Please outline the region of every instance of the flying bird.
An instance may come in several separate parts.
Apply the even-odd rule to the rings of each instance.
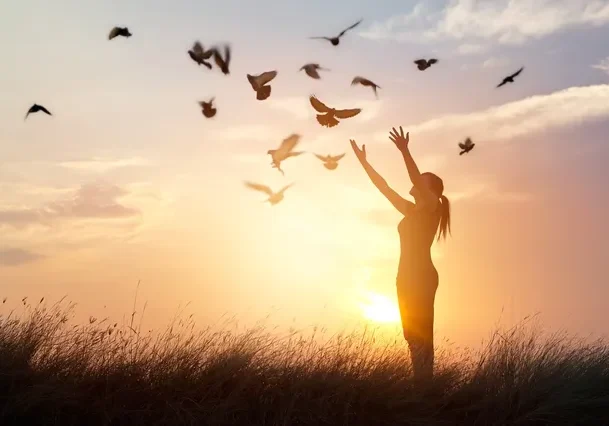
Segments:
[[[270,203],[273,207],[284,199],[284,194],[287,189],[293,185],[293,183],[289,184],[284,187],[279,191],[275,193],[271,190],[271,188],[265,185],[255,183],[246,181],[245,185],[251,189],[266,193],[270,197],[266,201]]]
[[[206,61],[206,60],[210,59],[214,52],[215,51],[211,50],[205,51],[205,50],[200,42],[196,41],[193,46],[191,50],[188,51],[189,57],[199,65],[205,65],[208,69],[212,69],[212,64]]]
[[[338,161],[344,157],[345,153],[335,156],[328,155],[326,156],[315,154],[314,155],[323,162],[324,167],[328,169],[329,170],[335,170],[338,166]]]
[[[424,59],[419,59],[414,61],[415,64],[417,64],[418,69],[422,71],[426,70],[428,68],[433,64],[437,63],[438,61],[437,59],[433,58],[432,58],[428,60]]]
[[[216,65],[220,68],[222,72],[226,75],[230,74],[229,67],[231,59],[231,49],[229,45],[224,45],[224,56],[223,58],[218,47],[214,47],[211,49]]]
[[[116,37],[119,36],[127,37],[127,38],[132,36],[127,27],[114,27],[110,32],[107,39],[111,40]]]
[[[303,151],[292,151],[300,141],[301,136],[297,134],[292,134],[282,141],[279,148],[274,150],[268,150],[267,154],[271,155],[272,160],[271,165],[279,170],[283,174],[285,173],[281,168],[281,162],[291,157],[297,156],[303,154]]]
[[[271,92],[271,86],[267,84],[269,83],[278,75],[276,70],[264,72],[256,76],[247,73],[247,78],[254,91],[256,91],[257,95],[256,98],[259,100],[265,100],[270,96]]]
[[[459,155],[470,152],[474,147],[475,146],[475,142],[474,144],[468,136],[463,143],[459,143],[458,145],[462,150]]]
[[[346,109],[338,110],[327,106],[315,97],[315,95],[311,95],[309,99],[312,106],[319,114],[317,114],[316,118],[320,125],[327,127],[333,127],[340,123],[336,118],[343,119],[353,117],[361,112],[361,108],[353,109]]]
[[[514,78],[520,74],[523,71],[524,67],[521,67],[518,71],[511,75],[504,78],[502,82],[498,85],[496,86],[497,88],[502,86],[508,83],[512,83],[514,82]]]
[[[382,88],[370,80],[359,76],[357,76],[352,80],[351,84],[352,86],[358,84],[359,84],[366,87],[370,87],[372,88],[376,96],[378,99],[377,88]]]
[[[310,39],[324,39],[330,41],[333,46],[337,46],[340,42],[340,38],[348,31],[354,28],[358,25],[364,20],[360,18],[360,20],[342,31],[336,36],[334,37],[328,37],[322,36],[310,37]]]
[[[206,118],[210,118],[215,116],[217,112],[217,110],[213,105],[214,99],[216,99],[212,97],[209,101],[205,102],[206,101],[200,101],[199,104],[200,105],[202,109],[202,113]]]
[[[319,79],[321,78],[318,72],[318,70],[330,71],[329,70],[329,69],[321,67],[319,64],[315,63],[309,63],[302,66],[299,71],[300,71],[304,70],[306,74],[310,77],[314,79]]]
[[[37,104],[33,104],[29,109],[24,119],[24,121],[26,120],[30,113],[35,113],[41,111],[51,116],[52,116],[51,112],[50,112],[43,106]]]

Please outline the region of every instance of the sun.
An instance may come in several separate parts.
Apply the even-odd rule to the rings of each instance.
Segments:
[[[399,323],[401,319],[399,309],[396,302],[388,297],[371,291],[367,291],[364,296],[366,302],[358,304],[364,317],[373,322],[386,324]]]

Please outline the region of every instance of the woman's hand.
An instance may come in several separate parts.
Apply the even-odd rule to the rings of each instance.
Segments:
[[[366,161],[366,156],[365,143],[364,146],[363,144],[361,149],[357,146],[356,141],[355,141],[351,139],[350,142],[356,156],[361,163],[367,162]]]
[[[389,137],[389,138],[396,146],[402,152],[407,149],[409,141],[409,133],[404,134],[402,127],[400,126],[400,133],[393,127]]]

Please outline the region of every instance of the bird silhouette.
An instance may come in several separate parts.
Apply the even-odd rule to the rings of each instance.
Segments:
[[[116,37],[119,36],[127,37],[127,38],[132,36],[127,27],[114,27],[110,32],[107,39],[111,40]]]
[[[498,88],[508,83],[512,83],[514,82],[514,78],[520,74],[523,71],[524,67],[521,67],[518,71],[511,75],[504,78],[502,82],[498,85],[496,87]]]
[[[426,70],[428,68],[433,64],[437,63],[438,61],[437,59],[433,58],[432,58],[428,60],[424,59],[419,59],[414,61],[415,64],[417,64],[418,69],[422,71]]]
[[[371,87],[373,90],[376,97],[378,98],[377,89],[378,88],[382,88],[370,80],[363,77],[357,76],[352,80],[351,84],[352,86],[358,84],[359,84],[366,87]]]
[[[474,144],[468,136],[463,143],[459,143],[458,145],[462,150],[459,155],[470,152],[474,147],[475,146],[475,142]]]
[[[226,75],[230,74],[229,66],[231,59],[231,49],[229,45],[224,45],[224,56],[223,58],[218,47],[213,47],[211,50],[213,54],[214,60],[217,66],[221,69],[222,73]]]
[[[199,65],[205,65],[208,69],[212,69],[212,64],[206,61],[206,60],[211,58],[215,51],[211,50],[205,51],[205,50],[200,42],[196,41],[193,46],[191,50],[188,51],[189,57]]]
[[[281,162],[291,157],[297,156],[303,154],[303,151],[292,151],[300,141],[301,136],[297,134],[292,134],[284,139],[281,143],[279,148],[274,150],[268,150],[267,154],[271,155],[272,162],[271,163],[272,167],[278,169],[284,176],[284,172],[281,168]]]
[[[265,100],[270,96],[271,92],[271,86],[267,84],[270,83],[277,75],[277,71],[273,70],[274,71],[267,71],[255,76],[256,75],[247,74],[247,78],[254,91],[256,91],[258,100]]]
[[[275,193],[268,186],[247,181],[244,182],[246,186],[254,190],[266,193],[270,197],[265,201],[270,203],[273,206],[277,204],[283,200],[285,191],[293,185],[293,183],[289,184],[284,187],[279,191]]]
[[[30,113],[35,113],[41,111],[51,116],[52,116],[51,112],[50,112],[43,106],[37,104],[33,104],[29,109],[27,112],[25,117],[24,120],[24,121],[26,120]]]
[[[329,71],[329,69],[321,67],[319,64],[315,63],[309,63],[302,66],[299,71],[300,71],[304,70],[306,74],[310,77],[314,79],[319,79],[321,78],[318,72],[318,70],[322,70]]]
[[[335,170],[338,166],[338,161],[344,157],[345,153],[336,156],[326,155],[328,156],[323,156],[318,154],[314,154],[315,156],[323,162],[324,167],[328,169],[329,170]]]
[[[310,39],[324,39],[330,41],[333,46],[335,46],[339,45],[340,39],[346,32],[354,28],[358,25],[364,20],[362,19],[361,19],[355,23],[342,31],[336,36],[334,37],[328,37],[322,36],[310,37]]]
[[[312,106],[319,114],[317,114],[316,118],[320,125],[327,127],[333,127],[340,123],[336,118],[343,119],[350,118],[355,116],[361,112],[361,109],[346,109],[338,110],[327,106],[318,99],[317,99],[315,95],[311,95],[309,99]]]
[[[202,109],[202,113],[206,118],[210,118],[215,116],[217,112],[217,110],[213,105],[214,99],[216,98],[212,97],[209,101],[205,102],[206,101],[200,101],[199,104],[200,105]]]

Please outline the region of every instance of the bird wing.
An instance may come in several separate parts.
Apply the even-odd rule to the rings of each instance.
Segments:
[[[40,110],[44,112],[49,115],[53,115],[43,106],[39,105]]]
[[[231,59],[231,48],[229,45],[225,45],[224,51],[225,59],[225,63],[227,67],[230,65]]]
[[[325,113],[330,112],[331,109],[319,100],[317,99],[315,95],[311,95],[309,99],[312,106],[317,112],[321,113]]]
[[[223,68],[226,66],[226,62],[225,61],[222,57],[218,49],[217,48],[213,48],[212,50],[211,48],[214,58],[214,60],[217,66],[222,69]]]
[[[305,73],[309,76],[315,79],[320,79],[320,76],[316,68],[312,67],[308,67],[306,68],[305,69]]]
[[[471,146],[472,144],[472,142],[470,138],[468,136],[464,142],[465,145],[467,146]]]
[[[521,67],[518,71],[511,75],[510,77],[513,78],[517,76],[523,71],[524,67]]]
[[[110,41],[111,40],[120,34],[120,28],[116,27],[114,27],[110,32],[108,37]]]
[[[246,180],[245,185],[251,189],[266,193],[267,195],[272,196],[273,194],[272,190],[268,186],[251,182],[247,181]]]
[[[320,39],[331,40],[331,38],[324,36],[316,36],[314,37],[308,37],[311,39]]]
[[[458,146],[462,149],[466,149],[467,147],[468,146],[464,143],[458,143]]]
[[[428,62],[424,59],[420,59],[413,61],[415,64],[420,65],[426,65],[427,63]]]
[[[262,86],[268,83],[274,79],[277,75],[277,72],[278,71],[275,70],[271,71],[263,72],[263,73],[256,77],[256,79],[259,85]]]
[[[352,29],[356,27],[358,25],[364,20],[362,19],[361,19],[355,23],[342,31],[342,32],[339,33],[338,37],[340,37],[344,35],[347,31]]]
[[[361,112],[361,108],[356,108],[358,109],[350,109],[336,110],[334,114],[337,118],[343,119],[350,118],[355,116]]]
[[[330,160],[336,162],[343,158],[346,154],[344,153],[336,156],[328,156]]]
[[[287,154],[286,157],[287,158],[298,156],[304,153],[304,151],[292,151]]]
[[[438,59],[432,58],[433,59],[429,59],[428,62],[427,60],[428,64],[434,64],[438,62]]]
[[[257,82],[256,77],[250,74],[247,74],[247,78],[249,82],[253,89],[253,90],[257,91],[259,88],[259,86]]]
[[[498,88],[506,84],[507,82],[507,81],[505,78],[501,83],[496,86]]]
[[[331,157],[329,155],[327,156],[323,156],[318,154],[314,154],[317,158],[324,162],[329,161]]]
[[[292,134],[286,138],[281,142],[280,146],[277,150],[276,153],[278,156],[280,158],[285,156],[292,151],[299,142],[301,136],[297,134]]]
[[[360,84],[364,84],[366,81],[367,80],[362,77],[357,76],[355,77],[354,77],[351,83],[351,85]]]
[[[277,194],[282,194],[289,188],[294,184],[292,183],[291,183],[287,185],[280,190]]]

